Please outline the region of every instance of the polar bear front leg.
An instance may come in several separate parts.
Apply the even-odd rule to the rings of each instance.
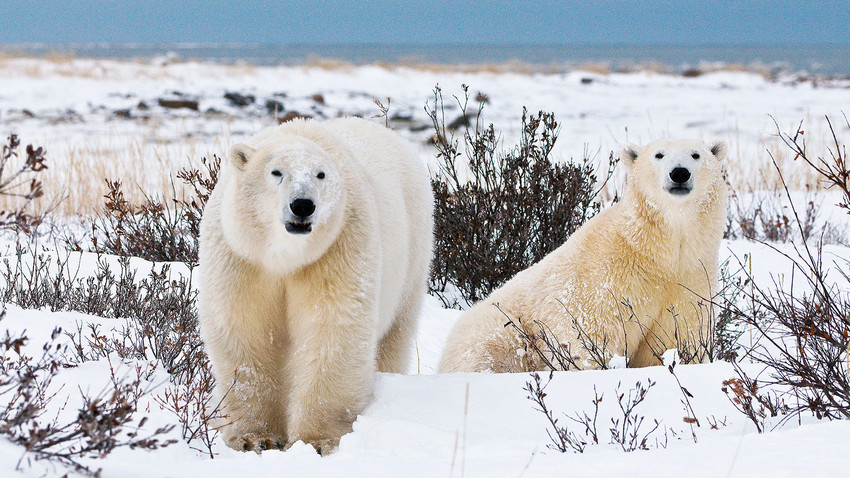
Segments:
[[[231,339],[227,341],[207,340],[207,347],[216,379],[217,396],[221,398],[220,414],[222,418],[219,426],[226,444],[235,450],[256,451],[286,447],[282,393],[284,389],[281,371],[282,352],[258,343],[248,343],[236,332],[217,335]]]
[[[292,386],[287,412],[287,428],[290,443],[301,440],[314,446],[320,454],[326,455],[335,449],[342,435],[351,431],[353,422],[369,401],[376,367],[376,338],[374,321],[378,315],[373,292],[353,290],[323,281],[309,283],[303,282],[289,288],[295,298],[290,303],[291,311],[299,311],[297,316],[291,315],[293,321],[291,325],[293,345],[290,367]]]

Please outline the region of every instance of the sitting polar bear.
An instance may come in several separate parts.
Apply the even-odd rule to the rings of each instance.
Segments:
[[[261,131],[245,143],[233,146],[208,203],[201,223],[199,308],[201,332],[223,404],[223,438],[231,448],[257,451],[271,447],[282,448],[300,439],[313,445],[322,455],[331,452],[369,401],[375,372],[404,372],[409,362],[411,343],[427,282],[432,246],[432,220],[433,198],[426,166],[398,135],[372,121],[350,118],[320,122],[298,120]]]
[[[711,331],[709,302],[715,291],[718,251],[726,220],[727,188],[721,163],[727,152],[723,142],[706,146],[695,142],[666,140],[653,143],[640,150],[629,146],[621,153],[621,162],[628,168],[628,184],[623,199],[587,222],[562,245],[538,263],[520,273],[465,313],[451,331],[439,368],[442,372],[480,371],[515,372],[545,369],[556,361],[540,338],[543,331],[550,339],[556,337],[568,359],[565,368],[596,368],[605,366],[613,354],[626,357],[629,366],[641,367],[660,363],[658,355],[681,344],[696,344],[707,339]],[[509,317],[517,326],[507,326]]]

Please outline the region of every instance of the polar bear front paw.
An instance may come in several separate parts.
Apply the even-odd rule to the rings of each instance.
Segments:
[[[340,439],[333,439],[311,440],[307,441],[310,445],[314,447],[319,455],[323,456],[327,456],[337,450],[339,443]]]
[[[267,434],[244,434],[231,437],[232,438],[226,440],[228,446],[234,449],[244,451],[253,451],[259,454],[266,450],[270,450],[275,449],[282,450],[286,448],[287,442],[285,438]]]

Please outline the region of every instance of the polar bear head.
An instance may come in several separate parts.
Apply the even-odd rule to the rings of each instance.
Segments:
[[[687,211],[690,206],[705,208],[708,202],[722,200],[718,196],[725,183],[722,163],[726,155],[726,145],[721,140],[707,144],[685,140],[660,140],[641,148],[629,144],[622,152],[620,158],[627,168],[630,186],[635,192],[651,204],[666,211]],[[725,199],[722,203],[725,208]]]
[[[335,155],[307,138],[296,135],[281,134],[268,137],[252,146],[240,143],[230,149],[230,195],[224,202],[223,219],[226,233],[230,232],[229,242],[244,256],[251,257],[264,264],[302,265],[316,260],[335,239],[341,230],[346,202],[342,167]]]

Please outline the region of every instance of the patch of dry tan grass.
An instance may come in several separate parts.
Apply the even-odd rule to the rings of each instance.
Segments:
[[[349,71],[356,66],[352,63],[341,60],[321,57],[312,55],[309,55],[306,60],[304,66],[308,67],[330,71]]]
[[[609,63],[599,62],[585,62],[580,64],[579,64],[572,69],[575,71],[580,71],[597,74],[601,75],[606,76],[610,75],[611,71],[611,66]]]
[[[33,201],[31,206],[35,212],[51,211],[56,214],[71,216],[91,216],[102,207],[107,189],[105,179],[122,181],[126,198],[132,203],[137,204],[142,202],[145,193],[170,200],[182,195],[182,186],[176,178],[177,171],[187,166],[200,167],[202,158],[225,152],[231,143],[230,134],[223,134],[208,142],[203,142],[190,133],[184,133],[168,139],[159,134],[154,126],[144,135],[116,132],[82,141],[59,144],[41,144],[46,150],[48,168],[36,176],[43,184],[45,195]],[[8,196],[0,196],[0,210],[7,210],[20,203],[21,199]]]

